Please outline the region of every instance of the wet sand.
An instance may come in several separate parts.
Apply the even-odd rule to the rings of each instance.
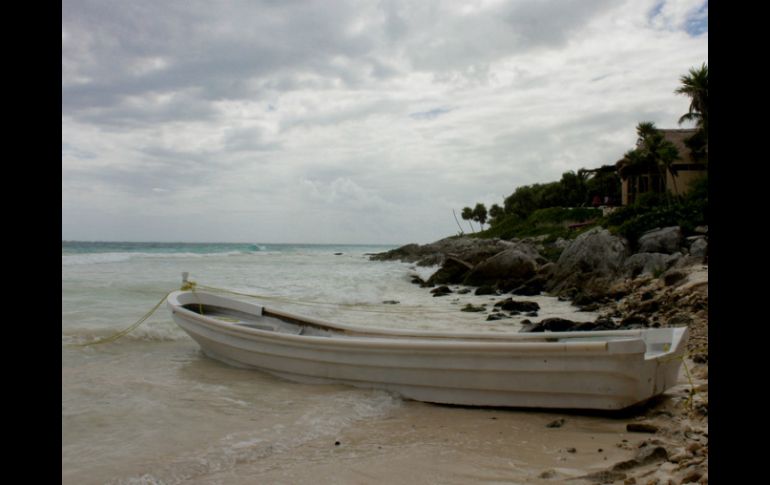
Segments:
[[[492,483],[518,484],[593,483],[597,481],[577,478],[611,469],[614,464],[632,459],[653,435],[626,431],[626,424],[640,421],[650,409],[681,408],[691,386],[682,372],[680,384],[642,408],[620,414],[589,414],[573,412],[545,412],[533,410],[491,409],[447,406],[408,401],[384,418],[378,418],[347,429],[332,440],[327,438],[308,442],[288,453],[276,453],[255,464],[244,463],[224,473],[208,476],[203,483],[370,484],[447,484]],[[636,472],[650,476],[674,476],[657,465]],[[622,483],[633,473],[625,473],[616,483]],[[548,427],[552,422],[561,420],[561,427]],[[254,481],[243,479],[250,476]]]

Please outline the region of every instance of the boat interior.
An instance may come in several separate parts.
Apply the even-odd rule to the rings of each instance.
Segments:
[[[422,334],[408,331],[389,333],[381,332],[377,329],[366,329],[358,330],[346,328],[338,328],[320,321],[268,309],[263,307],[261,315],[216,305],[201,303],[189,303],[182,306],[186,310],[237,326],[294,335],[333,337],[371,337],[436,339],[485,340],[504,340],[509,336],[511,340],[533,342],[581,342],[634,339],[643,338],[646,345],[646,353],[647,357],[667,353],[675,343],[672,329],[660,329],[655,332],[628,331],[586,332],[567,332],[558,336],[551,332],[541,333],[520,333],[504,335],[493,333],[456,334],[448,333]]]

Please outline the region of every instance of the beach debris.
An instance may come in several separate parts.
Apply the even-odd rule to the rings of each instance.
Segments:
[[[482,312],[486,310],[486,306],[485,305],[475,306],[470,303],[467,303],[462,309],[461,307],[461,311],[466,312]]]
[[[631,470],[630,469],[643,466],[662,461],[668,460],[669,454],[667,450],[662,446],[644,446],[637,454],[634,458],[617,463],[612,468],[613,471]]]
[[[554,469],[550,469],[542,472],[538,475],[538,478],[543,479],[552,479],[557,477],[557,473]]]
[[[477,288],[474,294],[477,296],[490,295],[495,295],[497,294],[497,290],[493,287],[489,285],[485,285],[478,288]]]
[[[516,301],[511,298],[507,298],[496,303],[495,306],[507,311],[530,312],[536,312],[541,309],[537,302],[525,301]]]
[[[448,287],[449,286],[444,285],[436,288],[430,291],[431,294],[435,297],[439,297],[448,295],[454,292]]]
[[[559,418],[546,424],[547,429],[548,428],[560,428],[565,424],[566,420],[563,418]]]
[[[649,433],[653,434],[658,432],[659,428],[658,426],[651,423],[642,422],[640,423],[631,423],[627,424],[626,429],[629,432],[645,433]]]

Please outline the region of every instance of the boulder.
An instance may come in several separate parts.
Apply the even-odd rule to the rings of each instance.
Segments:
[[[640,252],[632,255],[625,260],[621,269],[622,276],[634,278],[640,275],[660,275],[675,264],[677,260],[681,257],[681,253],[672,254]]]
[[[623,263],[629,254],[628,243],[625,239],[611,234],[608,230],[598,227],[586,232],[577,237],[561,254],[553,270],[549,272],[549,279],[546,289],[559,296],[573,296],[578,291],[598,298],[604,295],[621,271]]]
[[[462,283],[469,271],[469,264],[455,258],[447,258],[439,269],[426,281],[429,286],[437,285],[456,284]]]
[[[510,297],[495,304],[495,307],[501,308],[501,309],[506,311],[529,312],[537,311],[541,308],[537,302],[523,301],[515,301]]]
[[[708,245],[708,240],[703,236],[695,236],[687,239],[690,243],[689,250],[691,256],[705,260],[707,255]]]
[[[542,332],[546,331],[557,332],[569,331],[575,328],[578,323],[571,320],[555,317],[551,318],[547,318],[539,322],[532,324],[533,323],[526,324],[522,322],[523,326],[520,332]]]
[[[447,286],[440,286],[440,287],[433,289],[430,293],[435,297],[439,297],[448,295],[452,293],[452,290]]]
[[[519,248],[514,248],[503,251],[477,264],[466,276],[464,283],[473,286],[504,284],[509,287],[518,287],[536,275],[537,263],[531,253],[523,251]]]
[[[672,226],[664,228],[648,231],[639,238],[638,243],[639,248],[637,252],[674,254],[680,250],[683,238],[682,232],[680,226]]]
[[[473,293],[477,296],[488,295],[496,295],[497,291],[494,287],[490,286],[482,286],[478,288],[477,288],[475,292]]]
[[[525,282],[521,285],[514,287],[511,291],[514,295],[525,296],[532,296],[539,295],[545,288],[547,282],[546,278],[540,275],[536,275]],[[500,286],[501,292],[509,291],[509,287],[506,282]]]

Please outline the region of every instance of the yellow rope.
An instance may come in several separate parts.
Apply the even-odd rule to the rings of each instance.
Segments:
[[[674,360],[680,360],[690,387],[688,396],[683,403],[688,409],[689,413],[693,412],[694,399],[698,391],[696,390],[692,375],[686,361],[687,358],[691,358],[694,354],[699,353],[704,350],[708,352],[708,344],[700,345],[684,352],[680,354],[676,354],[659,360],[658,364],[670,362]]]
[[[72,344],[79,347],[83,347],[107,343],[113,342],[126,335],[137,328],[149,318],[162,304],[170,294],[172,292],[168,292],[155,306],[136,322],[127,328],[107,337],[90,342],[79,344]]]

